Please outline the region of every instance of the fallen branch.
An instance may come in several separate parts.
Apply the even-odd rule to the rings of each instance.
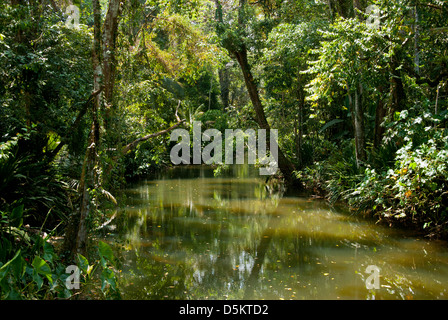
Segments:
[[[181,102],[179,100],[179,103],[176,109],[175,115],[176,119],[178,122],[170,127],[168,128],[155,133],[149,134],[145,136],[139,138],[128,144],[121,150],[123,155],[127,153],[136,147],[139,143],[158,136],[162,135],[171,131],[179,126],[184,122],[185,122],[185,119],[180,119],[177,113]]]

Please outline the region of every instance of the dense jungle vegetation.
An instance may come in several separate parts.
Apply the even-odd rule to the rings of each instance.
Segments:
[[[116,283],[117,261],[109,245],[96,239],[95,232],[110,217],[109,210],[119,203],[119,190],[130,180],[156,172],[170,165],[170,131],[176,128],[191,129],[192,121],[202,121],[204,128],[277,129],[279,138],[279,174],[291,189],[303,189],[327,198],[329,202],[345,201],[353,211],[392,225],[418,229],[428,236],[446,238],[448,229],[448,84],[448,2],[439,0],[237,0],[5,0],[0,3],[0,299],[120,298]],[[64,268],[72,263],[80,265],[83,292],[67,289],[65,282],[69,275]]]

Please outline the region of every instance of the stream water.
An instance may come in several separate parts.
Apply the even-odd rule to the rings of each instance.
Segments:
[[[211,168],[204,166],[172,168],[151,180],[139,181],[125,190],[126,202],[119,211],[110,235],[122,248],[120,255],[123,262],[120,278],[122,295],[126,299],[448,299],[448,246],[446,242],[428,240],[405,231],[385,227],[352,215],[343,208],[330,207],[325,201],[306,196],[285,194],[274,185],[266,186],[264,179],[251,166],[237,165],[231,172],[215,177]],[[374,284],[374,273],[367,272],[367,266],[376,266],[379,270],[376,288],[367,289],[366,283]]]

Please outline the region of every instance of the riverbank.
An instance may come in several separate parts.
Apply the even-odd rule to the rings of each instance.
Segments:
[[[331,204],[338,202],[344,203],[352,213],[374,221],[379,224],[394,228],[410,230],[430,239],[448,240],[448,211],[446,205],[448,201],[448,193],[442,189],[430,192],[426,191],[423,184],[414,190],[410,189],[404,192],[398,192],[403,183],[396,176],[407,174],[407,169],[400,168],[396,170],[397,174],[379,175],[373,170],[366,169],[364,175],[340,176],[335,177],[334,173],[327,170],[317,170],[316,165],[297,174],[304,183],[306,189],[320,197],[325,199]]]

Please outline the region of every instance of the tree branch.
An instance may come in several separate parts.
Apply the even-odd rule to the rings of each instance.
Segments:
[[[62,14],[62,11],[61,10],[54,0],[50,0],[50,4],[54,10],[55,11],[59,14]]]
[[[448,70],[446,66],[442,64],[442,67],[437,76],[435,79],[431,79],[428,77],[422,77],[415,72],[416,71],[408,67],[405,67],[405,69],[411,76],[415,77],[416,81],[416,83],[420,85],[425,83],[434,88],[434,87],[438,86],[438,85],[443,79],[448,77]]]
[[[99,89],[91,93],[89,97],[84,103],[80,111],[79,112],[77,117],[73,123],[70,127],[65,136],[58,145],[51,153],[50,157],[53,159],[59,153],[62,148],[67,142],[67,136],[69,136],[78,126],[82,118],[85,114],[94,97],[95,97],[99,94],[100,94],[103,89],[102,85]]]
[[[122,153],[123,155],[127,153],[136,147],[139,143],[158,136],[162,135],[171,131],[179,126],[184,122],[185,122],[185,119],[180,119],[177,113],[181,102],[180,100],[179,103],[176,109],[175,115],[176,119],[178,122],[170,127],[168,128],[155,133],[149,134],[145,136],[139,138],[128,144],[122,149]]]

